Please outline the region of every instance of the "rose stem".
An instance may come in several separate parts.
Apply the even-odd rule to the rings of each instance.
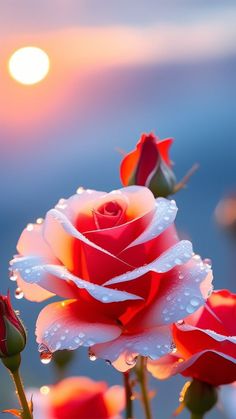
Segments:
[[[126,419],[132,419],[133,417],[133,412],[132,395],[132,391],[130,381],[130,375],[129,371],[123,372],[125,390],[126,402]]]
[[[138,381],[139,381],[140,385],[141,392],[143,405],[146,419],[152,419],[151,409],[150,404],[150,402],[148,394],[147,371],[146,366],[147,358],[142,356],[140,358],[139,365],[137,365],[136,369],[136,373]]]
[[[33,419],[33,417],[30,411],[29,407],[24,390],[23,384],[20,376],[19,369],[18,369],[11,373],[14,381],[17,392],[18,398],[23,410],[23,414],[22,418],[25,419]]]

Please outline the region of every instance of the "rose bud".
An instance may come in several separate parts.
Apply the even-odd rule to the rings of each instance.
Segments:
[[[137,144],[136,149],[127,154],[121,162],[120,171],[121,181],[124,186],[135,185],[146,186],[151,190],[155,197],[159,196],[166,197],[174,193],[176,182],[175,176],[172,170],[172,165],[168,155],[170,147],[174,139],[169,138],[162,140],[158,140],[160,139],[151,133],[149,134],[143,134]]]
[[[7,296],[0,295],[0,359],[8,358],[18,354],[24,349],[26,342],[26,332],[24,326],[12,307],[9,292]]]
[[[212,293],[206,304],[194,313],[173,326],[173,335],[176,348],[175,352],[164,357],[157,361],[148,361],[148,369],[157,379],[166,379],[175,374],[180,373],[185,376],[193,378],[216,387],[220,385],[232,383],[236,380],[236,325],[235,321],[236,303],[236,294],[231,293],[227,290],[219,290]],[[192,299],[193,305],[195,300]]]

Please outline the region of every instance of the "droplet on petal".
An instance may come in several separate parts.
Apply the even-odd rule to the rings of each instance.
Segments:
[[[38,348],[38,350],[40,353],[40,359],[41,363],[45,364],[45,365],[50,363],[52,359],[53,355],[52,353],[45,344],[40,344]]]
[[[15,298],[18,299],[22,299],[24,296],[24,294],[22,290],[18,287],[15,291]]]
[[[12,275],[8,278],[12,281],[16,281],[17,279],[17,275],[14,274]]]
[[[95,355],[91,350],[90,348],[88,352],[88,353],[90,361],[96,361],[97,357]]]
[[[125,360],[126,364],[129,366],[134,366],[136,364],[138,356],[137,358],[137,356],[129,355],[128,355]]]

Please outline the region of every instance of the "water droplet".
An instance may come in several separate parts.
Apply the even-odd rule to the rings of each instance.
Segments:
[[[181,259],[177,258],[174,260],[175,264],[179,265],[183,264],[182,263]]]
[[[34,227],[35,226],[31,223],[29,223],[26,228],[28,232],[29,231],[32,231]]]
[[[212,260],[208,258],[206,258],[205,260],[204,258],[204,263],[210,266],[211,268],[212,264]]]
[[[20,316],[20,311],[18,310],[14,310],[16,315],[19,316]]]
[[[190,301],[190,304],[194,307],[196,307],[200,305],[200,302],[198,298],[197,297],[193,297]]]
[[[105,302],[109,300],[109,297],[105,295],[103,296],[102,297],[102,301]]]
[[[53,356],[52,352],[48,349],[46,345],[42,344],[40,344],[38,349],[40,353],[40,359],[41,363],[45,364],[45,365],[50,363],[52,359]]]
[[[12,281],[16,281],[17,279],[17,275],[14,274],[12,275],[8,278]]]
[[[85,333],[81,332],[78,334],[79,339],[80,338],[84,338],[85,337]]]
[[[184,277],[184,275],[183,274],[179,274],[179,279],[183,279]]]
[[[189,314],[191,314],[195,311],[195,307],[194,307],[191,305],[187,305],[186,310]]]
[[[44,218],[37,218],[36,223],[40,225],[41,224],[42,224],[44,220],[42,219]]]
[[[22,299],[24,296],[24,294],[22,290],[18,287],[15,291],[15,298],[18,299]]]
[[[136,356],[130,355],[126,357],[125,361],[128,366],[134,366],[136,364],[137,360],[138,357]]]
[[[89,349],[89,352],[88,353],[90,361],[96,361],[97,358],[95,354]]]
[[[50,391],[50,388],[49,387],[44,385],[44,387],[43,385],[40,389],[40,393],[43,395],[48,395]]]
[[[164,216],[164,220],[168,221],[170,217],[168,216]]]
[[[177,321],[178,326],[179,325],[183,325],[185,323],[183,319],[181,319]]]
[[[27,268],[26,270],[25,268],[25,273],[28,274],[31,272],[31,269]]]
[[[78,194],[82,194],[84,192],[84,188],[81,186],[77,189],[76,193]]]
[[[105,359],[105,361],[107,365],[111,366],[111,361],[107,359],[106,361]]]
[[[190,292],[186,290],[185,292],[184,290],[184,295],[187,296],[191,295],[190,294]]]

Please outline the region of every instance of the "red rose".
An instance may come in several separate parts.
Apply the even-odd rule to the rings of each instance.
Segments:
[[[41,387],[40,391],[32,389],[27,392],[30,397],[33,393],[34,411],[34,419],[66,419],[70,418],[97,419],[121,419],[120,413],[124,409],[125,403],[125,395],[122,386],[113,386],[108,388],[106,382],[98,382],[86,377],[69,377],[52,386],[45,386]]]
[[[57,206],[48,212],[42,224],[29,225],[23,232],[17,246],[19,254],[11,263],[18,282],[27,299],[41,301],[55,294],[68,300],[53,303],[45,307],[40,313],[36,328],[37,340],[42,351],[47,347],[51,352],[61,349],[75,349],[81,346],[91,347],[91,352],[100,357],[110,360],[119,370],[125,370],[134,365],[136,356],[140,354],[156,359],[172,350],[171,324],[198,309],[203,303],[211,289],[212,276],[209,266],[201,261],[200,256],[193,256],[192,247],[189,241],[179,241],[173,224],[177,210],[175,202],[160,198],[155,200],[153,194],[145,187],[132,186],[108,193],[79,189],[77,194],[66,200],[60,200]]]
[[[136,150],[134,150],[125,156],[121,163],[120,170],[121,181],[124,186],[133,185],[139,185],[148,187],[153,192],[154,196],[160,196],[165,197],[173,194],[176,181],[174,174],[171,168],[171,162],[169,158],[169,149],[174,139],[169,138],[162,140],[158,140],[160,139],[151,133],[149,134],[143,134],[136,146]]]
[[[4,358],[13,356],[19,353],[24,349],[26,342],[26,333],[23,325],[19,318],[15,312],[11,305],[10,297],[9,292],[7,296],[0,295],[0,358]]]
[[[236,380],[236,324],[235,320],[236,312],[236,295],[226,290],[222,290],[213,292],[207,301],[206,305],[187,318],[180,324],[174,325],[173,330],[174,341],[177,349],[175,354],[168,355],[156,362],[149,361],[148,370],[156,377],[160,379],[164,379],[176,374],[180,373],[185,376],[189,376],[208,383],[215,386],[230,383]]]

